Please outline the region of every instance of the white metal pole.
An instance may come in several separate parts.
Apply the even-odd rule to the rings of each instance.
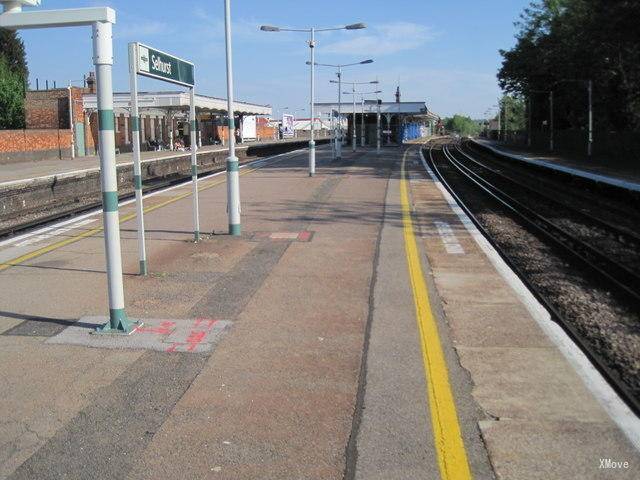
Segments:
[[[197,153],[196,111],[195,106],[195,87],[190,87],[190,109],[189,118],[191,160],[192,186],[193,217],[194,233],[194,241],[198,242],[200,238],[199,209],[198,188],[198,176]]]
[[[171,110],[169,110],[167,117],[167,122],[168,126],[167,129],[169,137],[169,147],[172,152],[174,149],[174,128],[173,130],[174,123],[173,118],[173,114]]]
[[[365,105],[364,94],[362,97],[362,108],[361,129],[361,146],[365,148]]]
[[[376,131],[377,135],[376,142],[376,153],[379,155],[381,152],[381,118],[380,105],[379,101],[377,106]]]
[[[332,159],[336,160],[336,149],[337,133],[334,115],[334,111],[335,110],[331,109],[330,114],[330,127],[332,135],[332,141],[331,139],[332,147]]]
[[[314,114],[315,92],[315,81],[314,77],[315,59],[315,29],[311,27],[311,37],[309,45],[310,46],[311,64],[311,88],[310,111],[310,130],[309,153],[309,176],[315,176],[315,152],[314,129]]]
[[[352,135],[352,152],[356,152],[356,106],[355,87],[355,83],[352,84],[352,88],[353,106],[352,104],[353,112]]]
[[[75,133],[74,110],[74,103],[72,97],[72,93],[71,82],[69,81],[68,91],[69,99],[69,124],[71,132],[71,152],[70,150],[71,159],[75,159]]]
[[[229,155],[227,159],[227,202],[229,234],[238,237],[241,233],[241,212],[239,182],[239,168],[238,159],[235,154],[235,135],[233,81],[231,22],[230,0],[225,0],[225,34],[226,56],[227,84],[227,102],[229,133]]]
[[[129,43],[129,67],[131,98],[130,114],[131,118],[133,149],[133,176],[135,193],[139,262],[139,271],[140,275],[147,275],[147,270],[146,250],[145,241],[144,210],[143,205],[140,148],[139,123],[138,94],[136,65],[138,56],[137,47],[136,43]]]
[[[339,135],[337,153],[337,160],[340,161],[342,156],[343,136],[343,130],[341,110],[341,82],[342,72],[341,67],[338,67],[338,127]]]
[[[593,138],[593,107],[592,103],[593,95],[593,81],[589,79],[588,84],[588,111],[589,109],[588,118],[588,156],[590,157],[592,156]]]
[[[132,331],[132,325],[125,312],[118,206],[117,173],[116,169],[112,79],[113,50],[112,41],[112,24],[107,22],[95,22],[93,26],[93,49],[96,74],[98,118],[99,124],[99,150],[103,204],[103,219],[109,306],[109,323],[98,329],[103,332],[128,332]]]

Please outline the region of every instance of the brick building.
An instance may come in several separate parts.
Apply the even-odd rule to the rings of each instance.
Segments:
[[[26,130],[0,130],[0,163],[57,158],[61,159],[95,154],[98,141],[97,102],[95,91],[95,76],[90,72],[85,87],[56,88],[43,90],[30,90],[26,92],[25,105]],[[158,144],[170,149],[178,141],[188,146],[190,141],[188,116],[190,96],[188,92],[172,91],[157,92],[139,92],[141,149],[146,150]],[[226,124],[226,99],[197,94],[195,98],[199,146],[215,143],[226,143],[228,136]],[[132,148],[132,135],[129,109],[130,92],[114,93],[115,137],[117,152],[129,152]],[[236,101],[234,111],[237,126],[241,124],[245,115],[271,115],[271,106]],[[271,138],[276,133],[263,126],[259,130],[263,138]]]

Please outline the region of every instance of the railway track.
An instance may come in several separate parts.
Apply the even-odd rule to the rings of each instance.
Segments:
[[[466,202],[464,190],[474,189],[473,194],[486,199],[487,204],[507,215],[546,245],[563,262],[588,272],[589,281],[610,293],[631,312],[640,312],[640,240],[636,234],[584,211],[580,207],[548,196],[549,192],[542,192],[528,185],[513,175],[471,156],[457,145],[445,144],[436,149],[433,144],[428,149],[429,163],[439,179],[495,248],[532,292],[608,380],[635,413],[640,415],[640,391],[628,376],[634,374],[616,365],[615,355],[598,345],[599,339],[590,332],[586,334],[575,313],[579,308],[572,308],[562,304],[555,295],[550,295],[548,286],[541,286],[536,277],[523,263],[520,255],[516,255],[495,239],[492,233],[478,213],[478,202]],[[546,276],[553,277],[558,275],[553,271],[548,271]],[[600,332],[601,339],[607,332]]]
[[[640,238],[632,236],[613,225],[583,212],[576,206],[570,206],[540,193],[527,185],[481,163],[462,151],[455,145],[453,149],[474,165],[471,167],[458,159],[448,146],[443,147],[444,155],[460,172],[520,218],[525,223],[559,247],[565,250],[568,255],[580,260],[621,289],[640,301]],[[576,221],[561,222],[557,219],[562,210],[566,210]],[[600,240],[604,233],[608,238],[610,251],[605,253]],[[512,192],[515,188],[520,192]]]

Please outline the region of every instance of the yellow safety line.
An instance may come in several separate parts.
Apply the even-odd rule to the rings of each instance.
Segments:
[[[97,227],[41,248],[8,261],[0,263],[0,272],[40,256],[101,232],[104,227]],[[191,191],[174,197],[170,199],[144,208],[144,212],[148,213],[161,208],[192,195]],[[203,186],[199,186],[198,191],[203,191],[221,184],[225,182],[226,178],[208,183],[203,182]],[[135,218],[136,213],[125,215],[120,217],[120,224]],[[240,175],[246,175],[265,166],[265,165],[249,169],[244,169],[240,171]],[[278,162],[282,159],[268,163],[270,164]]]
[[[437,324],[432,313],[428,290],[423,273],[412,220],[405,168],[407,150],[402,159],[400,189],[405,247],[411,286],[413,294],[424,364],[429,406],[431,415],[434,440],[442,480],[465,480],[472,479],[457,414],[446,362],[440,341]]]

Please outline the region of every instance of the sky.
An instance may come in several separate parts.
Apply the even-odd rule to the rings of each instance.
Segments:
[[[308,38],[306,33],[258,31],[261,24],[269,24],[288,28],[337,27],[359,22],[368,24],[365,30],[342,30],[317,34],[316,62],[329,64],[350,63],[372,58],[374,63],[344,69],[343,80],[364,82],[379,79],[383,101],[393,101],[396,85],[400,85],[403,101],[425,101],[430,110],[443,117],[458,113],[481,119],[501,94],[495,77],[502,60],[497,50],[512,48],[516,29],[513,24],[530,0],[323,0],[232,0],[233,53],[236,100],[272,105],[276,114],[286,109],[300,117],[308,116],[309,95]],[[226,99],[224,28],[224,2],[220,0],[42,0],[41,9],[108,6],[116,10],[117,22],[114,28],[114,90],[128,91],[127,42],[138,41],[194,62],[196,67],[196,92]],[[76,85],[92,67],[91,29],[87,27],[20,31],[26,47],[32,89],[38,77],[42,89],[45,79],[66,86],[70,80]],[[316,102],[336,101],[338,89],[328,81],[336,76],[334,69],[318,67],[316,75]],[[140,79],[140,90],[176,90],[173,85],[150,79]]]

